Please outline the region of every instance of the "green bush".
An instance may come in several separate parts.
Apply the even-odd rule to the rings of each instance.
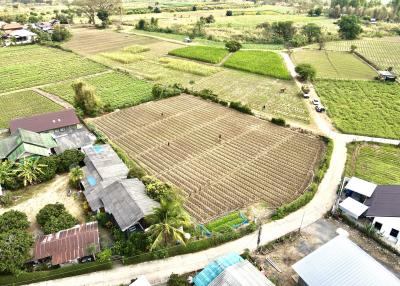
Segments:
[[[49,181],[54,178],[57,172],[60,163],[59,156],[55,155],[51,155],[53,156],[45,157],[40,157],[37,164],[41,164],[46,166],[47,167],[43,167],[43,172],[38,174],[37,178],[39,182],[45,182]]]
[[[242,47],[241,43],[240,43],[236,41],[230,41],[226,42],[225,46],[229,51],[230,52],[232,53],[237,51],[241,49]]]
[[[0,275],[0,285],[15,285],[13,286],[23,285],[29,283],[37,283],[43,281],[58,279],[67,277],[89,273],[104,270],[108,270],[112,268],[112,262],[102,262],[97,261],[88,263],[80,264],[76,264],[48,271],[41,271],[26,273],[21,273],[17,276],[9,275]]]
[[[281,118],[272,118],[271,121],[271,123],[281,126],[286,126],[286,122],[285,119]]]
[[[62,153],[63,154],[58,155],[58,159],[59,159],[58,165],[57,172],[65,172],[69,171],[71,167],[79,165],[79,164],[85,157],[84,153],[78,150],[67,150]]]
[[[241,112],[244,113],[248,114],[253,115],[253,114],[250,107],[246,105],[244,105],[240,102],[238,101],[236,102],[230,102],[229,107],[236,110]]]
[[[182,276],[180,276],[177,274],[171,274],[167,283],[167,286],[187,286],[191,285],[187,282],[187,278]]]
[[[158,84],[157,84],[153,86],[152,90],[152,94],[154,98],[159,99],[166,98],[179,95],[182,93],[182,89],[179,85],[175,84],[173,85],[165,86]]]
[[[304,63],[297,65],[295,68],[295,70],[298,74],[300,79],[304,81],[308,80],[312,80],[315,79],[316,75],[316,70],[311,64]]]
[[[65,205],[58,203],[53,204],[49,204],[43,207],[36,216],[37,223],[42,227],[43,232],[46,234],[54,233],[62,230],[70,228],[79,222],[66,210]]]

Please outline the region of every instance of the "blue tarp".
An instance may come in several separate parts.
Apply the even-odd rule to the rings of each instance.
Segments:
[[[219,258],[213,262],[209,264],[198,274],[194,277],[193,282],[194,282],[196,286],[207,286],[221,273],[228,267],[236,264],[244,260],[241,256],[235,253],[231,253],[226,255]]]
[[[97,153],[101,153],[103,151],[103,147],[99,145],[94,145],[93,147],[95,152]]]
[[[93,187],[94,186],[95,186],[97,182],[95,178],[92,176],[88,176],[87,179],[88,184]]]

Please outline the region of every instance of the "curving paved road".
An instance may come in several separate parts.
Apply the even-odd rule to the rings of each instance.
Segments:
[[[331,138],[334,142],[334,147],[331,159],[330,165],[322,181],[314,198],[309,204],[295,212],[280,220],[271,222],[263,225],[262,228],[261,243],[266,244],[290,232],[298,230],[307,226],[315,222],[331,209],[336,197],[336,193],[344,170],[347,152],[346,147],[347,143],[353,141],[371,141],[392,144],[400,144],[400,140],[393,140],[341,134],[335,131],[332,125],[326,115],[318,113],[309,106],[312,117],[321,134]],[[111,285],[129,284],[130,280],[140,275],[145,275],[153,284],[166,282],[171,273],[181,274],[197,270],[202,268],[217,257],[233,251],[240,252],[247,248],[253,251],[256,247],[257,241],[257,233],[253,233],[239,239],[205,251],[149,262],[142,263],[134,265],[117,267],[111,270],[98,272],[39,283],[29,284],[38,286],[47,285],[58,286]],[[292,75],[295,76],[294,66],[290,58],[287,54],[282,54],[289,69]],[[318,97],[313,89],[312,97]],[[299,86],[302,83],[296,81]]]

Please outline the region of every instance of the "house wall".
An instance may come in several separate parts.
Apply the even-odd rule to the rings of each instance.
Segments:
[[[395,245],[400,246],[400,217],[375,217],[373,221],[374,226],[376,222],[378,222],[382,224],[382,228],[381,228],[380,232],[384,237],[397,244]],[[395,229],[399,231],[397,238],[390,236],[391,229]]]
[[[47,133],[51,133],[57,135],[69,133],[70,131],[74,131],[74,130],[78,129],[78,125],[71,125],[69,126],[68,126],[56,129],[45,131]]]

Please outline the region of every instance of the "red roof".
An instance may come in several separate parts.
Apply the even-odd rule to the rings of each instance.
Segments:
[[[75,226],[69,229],[60,231],[58,233],[40,236],[36,241],[34,255],[34,260],[44,259],[42,258],[52,257],[51,261],[52,265],[56,265],[63,264],[87,256],[88,254],[87,250],[90,245],[96,245],[96,252],[100,252],[99,234],[97,221]]]
[[[35,132],[42,132],[46,131],[65,127],[81,123],[75,113],[74,109],[66,109],[61,111],[48,113],[43,114],[30,117],[23,118],[12,120],[10,123],[10,132],[13,133],[19,128]]]

